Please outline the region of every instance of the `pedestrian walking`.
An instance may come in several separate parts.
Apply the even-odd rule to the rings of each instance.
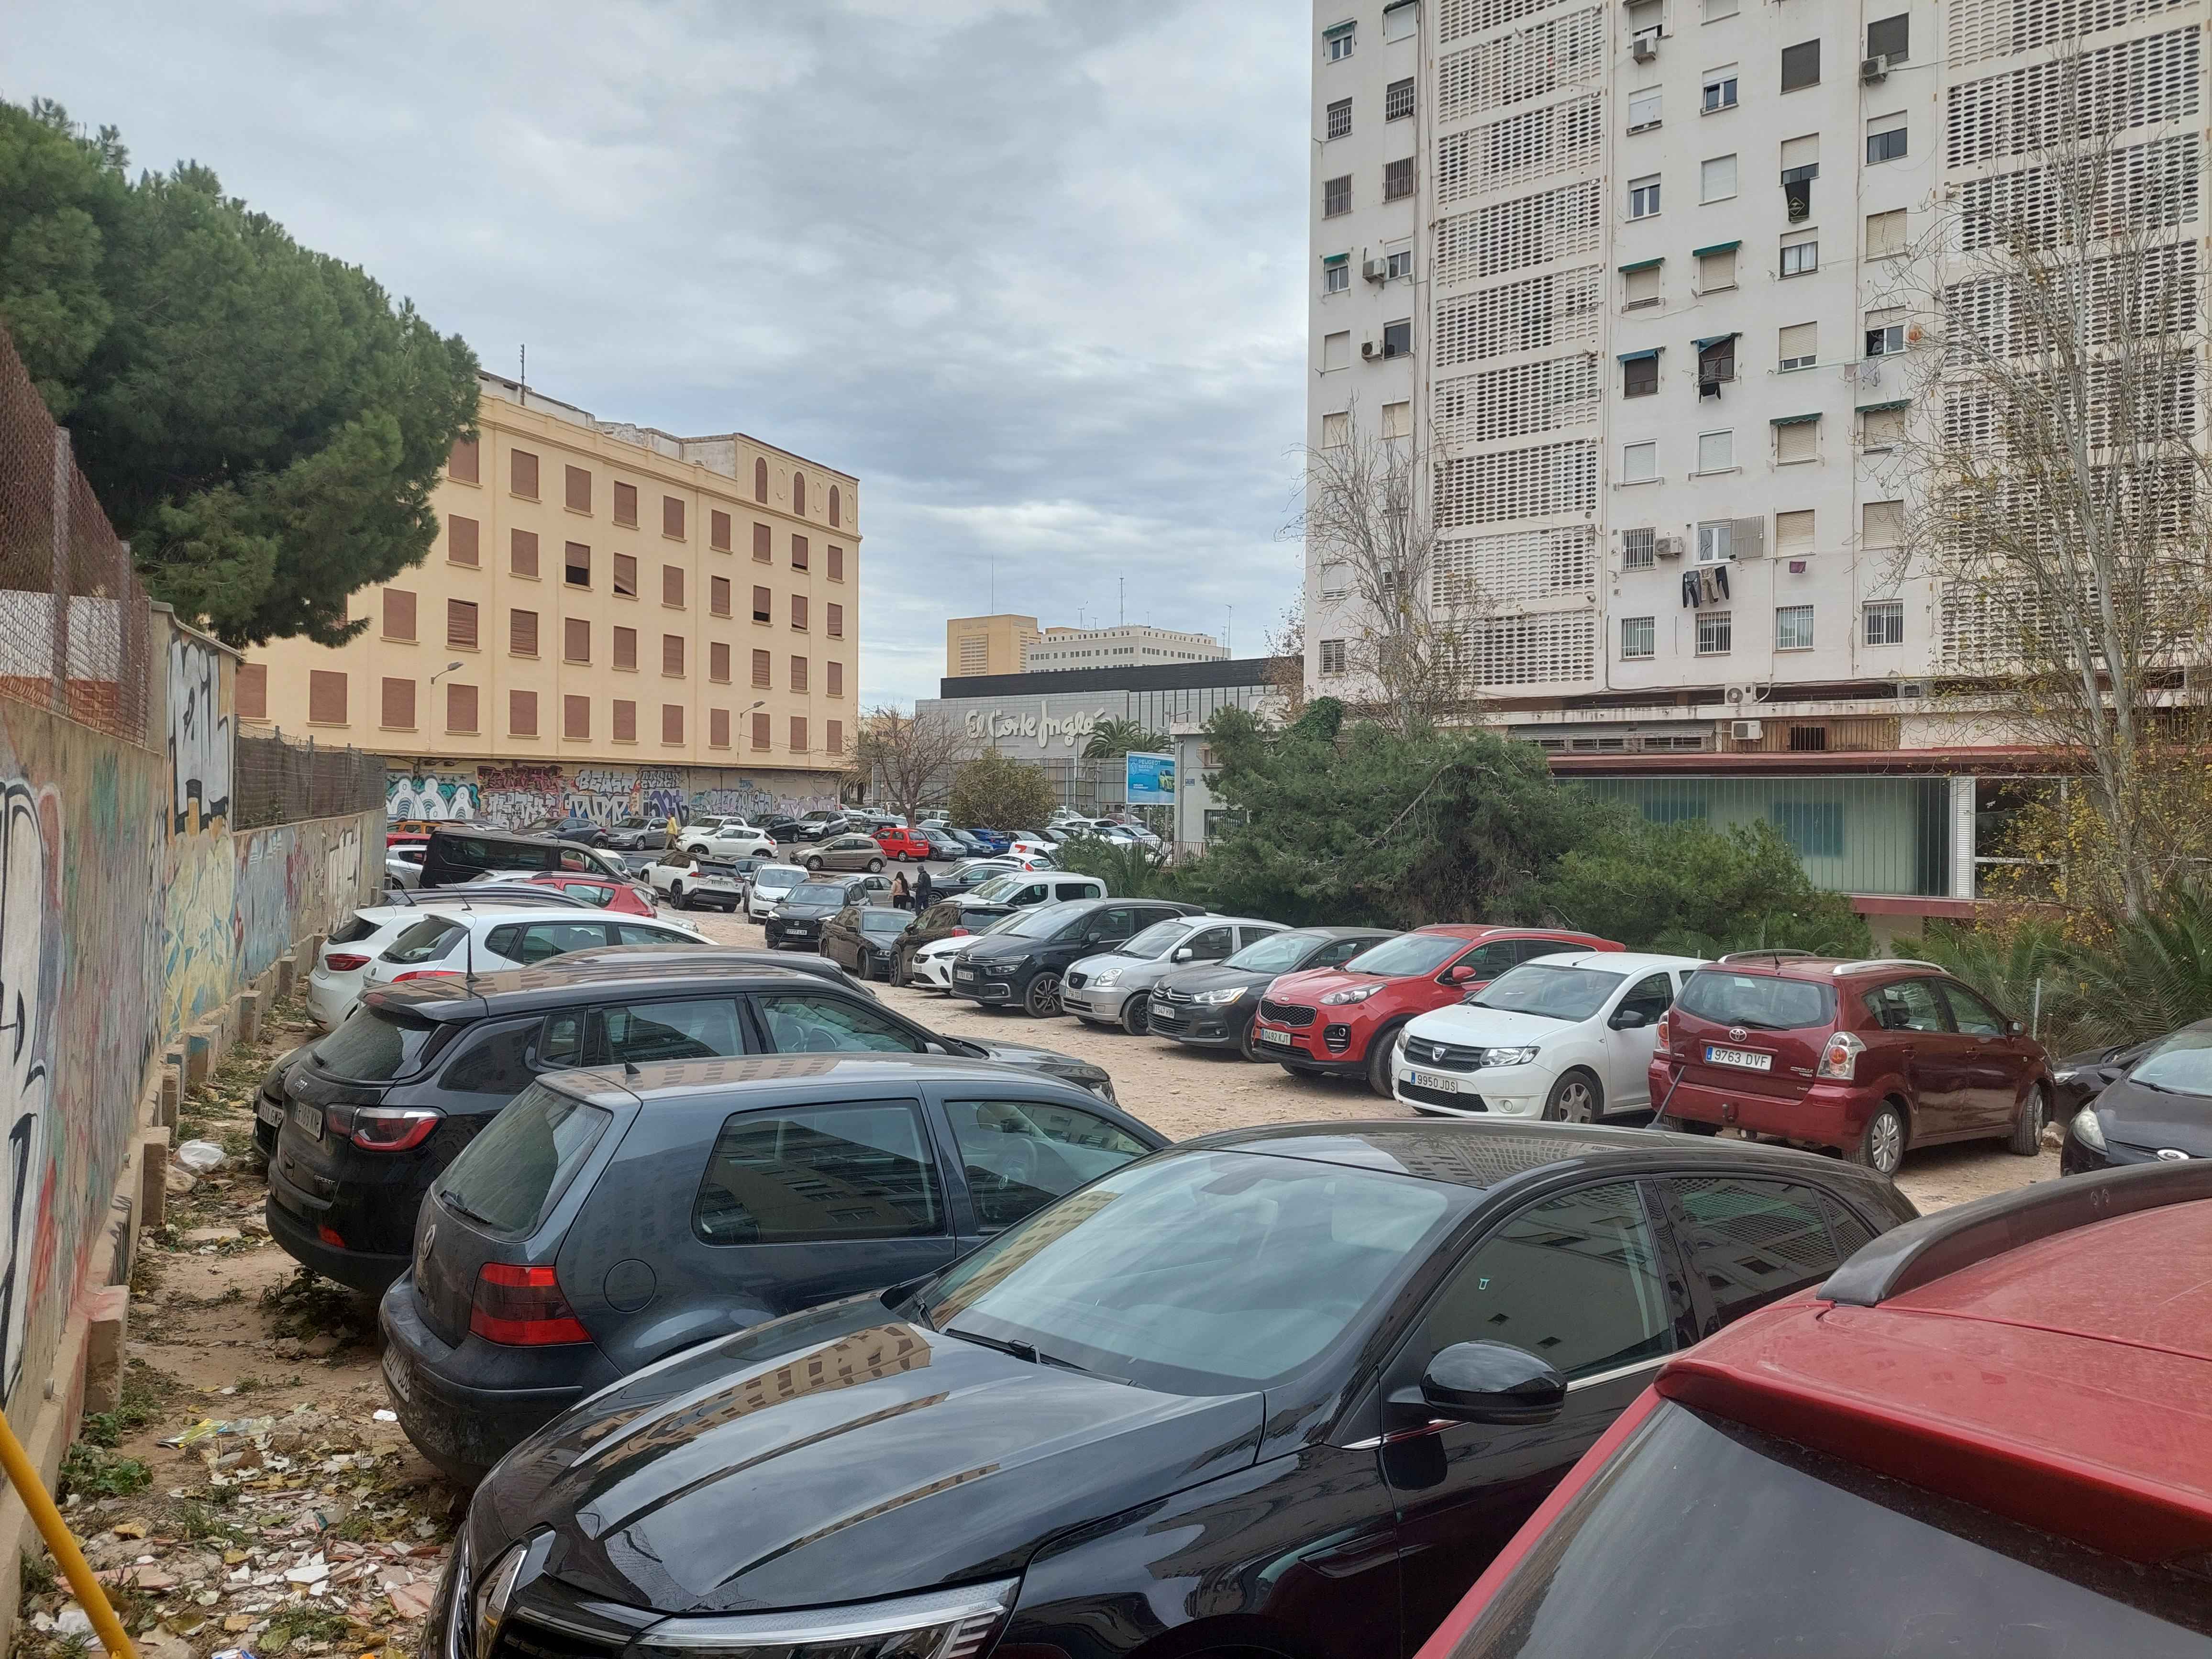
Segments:
[[[895,907],[902,910],[910,908],[912,896],[905,873],[902,870],[896,875],[892,887],[892,901]]]
[[[933,900],[933,884],[931,872],[925,864],[919,872],[915,881],[914,909],[918,913],[927,910]]]

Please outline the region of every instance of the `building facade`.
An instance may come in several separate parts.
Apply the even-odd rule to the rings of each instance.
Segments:
[[[1024,654],[1030,642],[1042,635],[1037,618],[1033,617],[1001,613],[987,616],[947,619],[945,677],[963,678],[1017,674],[1023,672]]]
[[[1040,628],[1036,617],[1007,613],[949,620],[946,625],[946,678],[961,678],[1091,669],[1112,669],[1224,659],[1229,651],[1212,636],[1132,623],[1093,629]]]
[[[484,816],[511,822],[571,811],[599,817],[681,810],[759,811],[836,801],[857,716],[859,544],[857,479],[739,434],[690,439],[594,416],[499,376],[482,374],[477,440],[457,445],[433,498],[441,532],[424,563],[355,596],[351,613],[367,623],[358,638],[335,650],[291,639],[255,648],[238,672],[240,720],[386,756],[393,817]]]

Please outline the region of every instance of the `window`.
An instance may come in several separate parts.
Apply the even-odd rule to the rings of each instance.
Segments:
[[[1910,14],[1899,14],[1869,22],[1867,28],[1865,57],[1885,57],[1893,65],[1909,60]]]
[[[806,753],[808,745],[808,723],[805,717],[793,716],[789,722],[789,745],[792,752],[797,754]]]
[[[1146,1153],[1148,1149],[1140,1142],[1090,1112],[1065,1105],[1027,1101],[946,1101],[945,1107],[981,1225],[989,1231],[1008,1226],[1091,1179]]]
[[[1735,465],[1733,453],[1733,435],[1730,430],[1700,434],[1698,443],[1698,470],[1701,474],[1727,471]]]
[[[672,565],[663,565],[662,603],[665,607],[683,608],[685,604],[685,571],[682,567]]]
[[[727,617],[731,616],[732,601],[732,585],[728,579],[718,576],[710,578],[710,614],[716,617]]]
[[[1784,326],[1779,330],[1778,369],[1784,373],[1812,368],[1815,365],[1817,351],[1817,324],[1811,322]]]
[[[709,678],[712,682],[727,684],[731,678],[731,647],[727,642],[715,641],[709,644]]]
[[[1774,425],[1777,464],[1794,464],[1815,460],[1818,457],[1819,421],[1814,418],[1778,422]]]
[[[945,1232],[936,1172],[917,1109],[909,1104],[888,1101],[733,1114],[719,1134],[691,1211],[695,1236],[708,1245],[775,1244],[933,1237]]]
[[[1321,434],[1321,448],[1330,449],[1345,447],[1348,442],[1350,416],[1348,411],[1326,412],[1322,417]]]
[[[1740,9],[1740,0],[1703,0],[1703,19],[1707,23],[1720,21],[1737,15]]]
[[[1820,77],[1820,42],[1818,39],[1784,48],[1781,54],[1781,91],[1786,93],[1819,83]]]
[[[450,450],[447,465],[448,477],[455,480],[473,483],[479,483],[480,441],[477,439],[456,439]]]
[[[1540,1356],[1569,1381],[1657,1359],[1677,1346],[1668,1294],[1635,1183],[1620,1182],[1581,1188],[1530,1206],[1483,1240],[1431,1303],[1412,1347],[1413,1363],[1422,1366],[1442,1348],[1462,1341],[1496,1340]]]
[[[1386,280],[1396,280],[1411,277],[1413,270],[1413,252],[1409,246],[1385,250],[1385,270]]]
[[[715,708],[709,710],[709,746],[714,748],[728,748],[731,743],[730,730],[730,711],[723,708]]]
[[[793,655],[789,659],[789,688],[793,693],[805,694],[809,690],[809,659],[802,655]]]
[[[753,713],[750,718],[750,748],[758,750],[768,750],[770,747],[770,716],[764,713]]]
[[[1326,107],[1324,140],[1334,140],[1349,136],[1352,131],[1352,101],[1349,97],[1331,103]]]
[[[1623,530],[1623,565],[1627,569],[1646,569],[1654,568],[1656,532],[1655,527],[1641,527]]]
[[[1735,107],[1738,101],[1738,74],[1735,67],[1732,65],[1726,68],[1710,71],[1704,77],[1702,89],[1702,111],[1709,113]]]
[[[710,514],[710,548],[714,550],[726,552],[732,550],[732,520],[729,513],[714,509]]]
[[[629,743],[636,742],[636,703],[631,700],[617,699],[611,702],[611,737],[614,741]]]
[[[1415,0],[1395,0],[1395,3],[1386,6],[1382,16],[1382,37],[1385,41],[1398,41],[1413,38],[1417,28],[1419,14]]]
[[[1653,480],[1656,477],[1656,443],[1648,441],[1625,445],[1622,451],[1622,480],[1626,483],[1638,483]]]
[[[1907,155],[1907,126],[1905,115],[1902,112],[1872,118],[1868,125],[1866,144],[1867,162],[1871,166],[1902,158]]]
[[[1650,659],[1656,653],[1656,617],[1625,617],[1621,619],[1620,654],[1625,660]]]
[[[416,595],[410,591],[386,588],[383,592],[382,637],[396,641],[414,642],[416,638]]]
[[[538,650],[538,619],[537,611],[515,609],[510,611],[510,653],[520,656],[536,657]]]
[[[409,678],[384,678],[381,682],[380,725],[386,729],[410,730],[415,726],[416,681]]]
[[[772,532],[769,525],[756,523],[752,529],[752,556],[756,562],[772,562]]]
[[[756,648],[751,653],[751,684],[755,688],[766,689],[771,686],[772,663],[772,652]]]
[[[826,752],[832,755],[840,755],[844,752],[843,734],[843,722],[836,719],[825,721],[826,736],[825,740]]]
[[[1650,88],[1631,93],[1627,105],[1627,131],[1634,133],[1658,127],[1662,121],[1662,97],[1661,88]]]
[[[1905,210],[1901,209],[1866,216],[1866,255],[1869,258],[1889,258],[1906,252],[1907,228]]]
[[[1780,276],[1786,278],[1810,274],[1818,269],[1818,241],[1811,236],[1805,236],[1785,243],[1780,248]]]
[[[772,620],[770,610],[770,590],[763,586],[755,586],[752,590],[751,619],[757,623],[769,623]]]
[[[804,516],[807,510],[807,483],[803,473],[794,472],[792,485],[793,512],[796,515]]]
[[[681,538],[686,534],[686,504],[680,497],[663,496],[662,533],[665,537]]]
[[[1409,157],[1384,163],[1382,199],[1387,202],[1404,198],[1413,194],[1415,187],[1415,160]]]
[[[347,675],[342,672],[311,671],[309,676],[309,703],[307,718],[311,723],[343,725],[348,722],[348,698]]]
[[[450,734],[475,734],[478,729],[478,690],[475,686],[453,684],[448,682],[447,695],[447,729]]]
[[[1411,319],[1406,319],[1385,323],[1382,332],[1383,357],[1393,358],[1410,355],[1413,350]]]
[[[661,739],[664,745],[680,745],[684,743],[684,708],[681,704],[664,704],[662,711]]]
[[[1775,648],[1778,651],[1806,651],[1814,647],[1814,607],[1808,604],[1778,607],[1776,613]]]
[[[793,534],[791,539],[791,568],[796,570],[804,571],[809,569],[811,553],[808,538]]]
[[[1737,248],[1732,246],[1711,250],[1698,254],[1700,293],[1710,294],[1732,289],[1736,286]]]
[[[1658,305],[1662,301],[1662,264],[1657,261],[1652,261],[1624,273],[1624,310]]]
[[[1409,118],[1415,113],[1415,81],[1409,77],[1389,83],[1385,93],[1385,121]]]
[[[1325,335],[1323,342],[1322,366],[1322,372],[1342,369],[1347,367],[1350,360],[1350,335],[1348,331],[1340,331]]]
[[[612,631],[613,666],[617,669],[635,672],[637,667],[637,629],[617,625]]]
[[[1732,643],[1732,615],[1726,611],[1701,611],[1698,613],[1696,652],[1698,656],[1711,656],[1729,653]]]
[[[613,485],[613,522],[619,526],[634,528],[637,527],[638,495],[635,484],[617,482]]]
[[[1705,160],[1701,165],[1701,203],[1710,203],[1731,198],[1737,193],[1737,158],[1733,154]]]
[[[1654,395],[1658,388],[1658,355],[1656,351],[1648,351],[1626,359],[1620,365],[1622,375],[1621,394],[1624,399]]]
[[[1812,509],[1777,512],[1776,517],[1776,541],[1778,554],[1803,554],[1811,552],[1814,541],[1815,514]]]
[[[1407,438],[1412,436],[1412,404],[1408,400],[1383,404],[1382,410],[1382,435],[1387,439]]]
[[[1867,601],[1863,607],[1863,641],[1869,646],[1897,646],[1904,643],[1904,623],[1903,603],[1899,599]]]
[[[538,538],[535,533],[520,530],[512,530],[510,533],[510,573],[514,577],[535,580],[538,576]]]
[[[510,493],[515,496],[535,501],[538,493],[538,458],[535,453],[517,449],[510,452]]]
[[[1924,1033],[1941,1033],[1951,1030],[1948,1013],[1938,997],[1934,981],[1916,978],[1896,981],[1869,990],[1862,999],[1880,1027],[1887,1030],[1909,1030]]]
[[[450,647],[473,649],[478,646],[478,605],[474,602],[448,599],[447,639]]]
[[[1905,346],[1905,312],[1903,307],[1869,311],[1866,315],[1865,354],[1869,358],[1901,353]]]
[[[1660,210],[1661,179],[1659,175],[1648,175],[1630,181],[1628,214],[1631,220],[1656,216]]]
[[[1729,562],[1733,558],[1733,520],[1703,522],[1697,527],[1698,562],[1701,563],[1717,563]]]
[[[1348,59],[1353,53],[1356,27],[1355,22],[1344,22],[1325,30],[1322,35],[1325,61],[1334,62]]]
[[[568,510],[590,513],[592,506],[592,475],[587,469],[569,465],[564,467],[564,502]]]
[[[1998,1036],[2010,1034],[2008,1022],[1964,986],[1954,983],[1944,983],[1939,988],[1954,1017],[1957,1030],[1969,1035]]]
[[[535,738],[538,734],[538,716],[537,695],[533,690],[511,690],[509,693],[509,729],[511,736]]]
[[[1320,641],[1320,672],[1325,676],[1336,676],[1346,673],[1346,641],[1342,639],[1325,639]]]
[[[1322,262],[1323,294],[1338,294],[1349,291],[1349,257],[1340,254],[1325,258]]]
[[[447,520],[447,554],[449,562],[454,565],[474,568],[479,566],[479,524],[477,520],[452,514]]]
[[[564,545],[564,582],[568,586],[588,588],[591,585],[591,550],[587,545],[569,542]]]
[[[244,720],[261,720],[267,718],[267,667],[262,664],[241,664],[235,672],[234,691],[238,717]]]
[[[591,699],[586,695],[565,695],[563,698],[563,738],[571,741],[586,741],[591,738]]]
[[[831,661],[825,665],[826,675],[825,694],[833,698],[842,697],[843,694],[843,665],[842,662]]]
[[[682,678],[685,672],[686,641],[684,635],[665,634],[663,642],[663,659],[662,672],[665,677]]]
[[[633,555],[616,554],[613,559],[613,591],[617,597],[637,598],[639,593],[638,561]]]
[[[1352,175],[1345,175],[1323,182],[1323,216],[1338,216],[1349,212],[1352,206]]]
[[[1886,450],[1902,441],[1905,436],[1905,406],[1901,404],[1860,410],[1860,440],[1863,449],[1877,452]]]
[[[829,487],[827,511],[828,521],[831,527],[842,527],[842,490],[838,485],[833,484]]]
[[[791,629],[795,631],[806,631],[808,625],[808,598],[802,594],[794,594],[790,599]]]
[[[836,544],[828,544],[825,549],[827,566],[826,574],[828,580],[842,582],[844,579],[844,548]]]
[[[1898,546],[1903,544],[1902,501],[1867,501],[1863,507],[1863,544],[1870,547]]]
[[[1703,342],[1698,348],[1698,376],[1701,395],[1735,378],[1735,335]]]
[[[1823,1206],[1812,1189],[1777,1181],[1729,1176],[1714,1177],[1675,1176],[1669,1181],[1676,1206],[1686,1225],[1682,1229],[1692,1274],[1705,1288],[1716,1324],[1724,1324],[1772,1299],[1802,1291],[1820,1281],[1839,1264],[1844,1255],[1831,1231]]]
[[[754,469],[754,493],[757,502],[765,503],[769,500],[769,481],[768,466],[764,459],[756,459]]]

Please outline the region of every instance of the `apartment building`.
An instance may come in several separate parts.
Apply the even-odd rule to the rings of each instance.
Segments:
[[[1005,613],[947,620],[945,677],[961,678],[1043,672],[1121,668],[1224,659],[1229,653],[1212,636],[1131,623],[1088,629],[1063,627],[1041,628],[1035,617]]]
[[[441,531],[424,563],[355,596],[350,613],[367,623],[358,638],[335,650],[291,639],[254,648],[237,677],[240,719],[386,755],[395,781],[394,808],[412,816],[532,815],[526,808],[606,813],[693,803],[738,809],[836,798],[854,730],[859,646],[858,480],[739,433],[690,439],[595,416],[501,376],[480,375],[479,437],[456,446],[433,498]]]
[[[1769,820],[1791,837],[1818,879],[1873,897],[1967,904],[1978,890],[1976,823],[2000,814],[2005,781],[2038,763],[1929,694],[1931,680],[1989,629],[1991,595],[1942,592],[1904,547],[1913,485],[1903,447],[1910,364],[1960,207],[2037,188],[2026,155],[2064,118],[2055,59],[2079,41],[2096,118],[2142,130],[2144,153],[2199,143],[2204,5],[2147,0],[1874,0],[1848,13],[1802,0],[1317,0],[1313,11],[1310,444],[1324,448],[1358,431],[1410,443],[1422,461],[1423,507],[1441,536],[1428,599],[1443,611],[1469,599],[1462,636],[1493,719],[1663,816]],[[1349,582],[1310,551],[1306,597],[1309,690],[1349,690],[1361,622]],[[2175,235],[2194,254],[2195,196]]]

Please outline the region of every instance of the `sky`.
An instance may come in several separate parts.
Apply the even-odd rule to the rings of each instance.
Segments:
[[[1008,610],[1073,626],[1126,620],[1210,632],[1255,655],[1300,586],[1298,545],[1286,535],[1304,414],[1309,31],[1297,0],[727,0],[716,3],[392,3],[9,0],[0,40],[0,98],[53,97],[82,123],[118,126],[137,169],[196,159],[308,246],[359,264],[506,374],[526,342],[532,387],[611,418],[694,435],[740,429],[860,478],[862,702],[868,706],[936,694],[947,617]]]

